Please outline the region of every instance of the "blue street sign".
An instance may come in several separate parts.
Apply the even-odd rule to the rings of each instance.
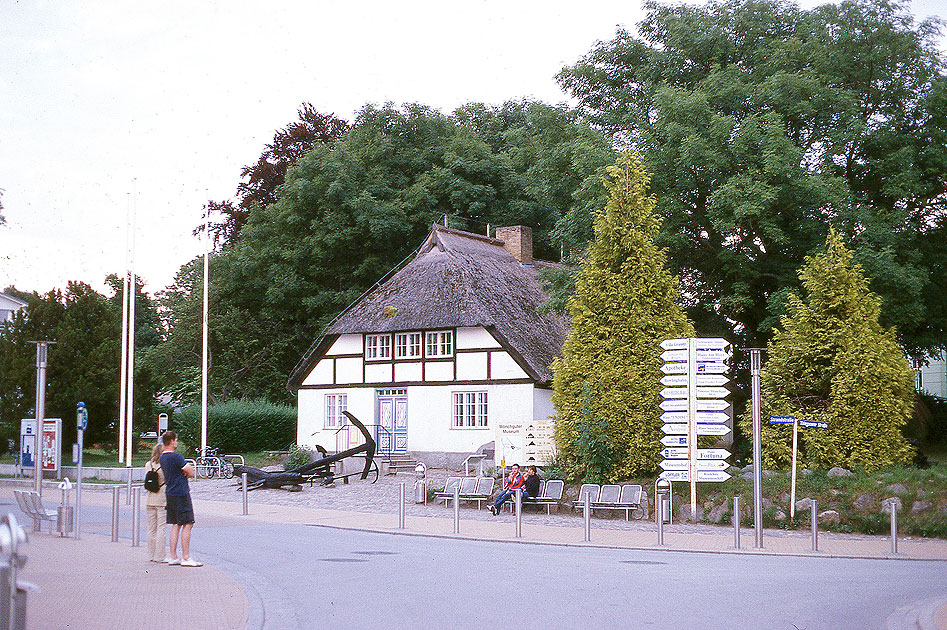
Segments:
[[[83,431],[87,430],[88,415],[85,403],[80,401],[77,405],[77,429]]]
[[[770,416],[769,421],[770,424],[792,424],[796,421],[794,416]]]
[[[828,429],[828,422],[821,421],[799,420],[799,427],[813,428]]]

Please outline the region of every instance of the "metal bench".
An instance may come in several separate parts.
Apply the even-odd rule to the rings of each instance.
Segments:
[[[581,486],[576,500],[573,504],[573,509],[581,509],[585,502],[585,497],[588,496],[591,503],[597,502],[599,497],[601,488],[598,484],[590,483],[586,483]]]
[[[591,507],[593,510],[598,509],[621,510],[625,511],[626,520],[629,520],[629,515],[634,513],[636,518],[645,516],[641,507],[642,487],[636,484],[625,484],[620,486],[616,485],[603,485],[597,501],[593,502]]]
[[[448,477],[443,490],[435,493],[435,501],[440,500],[445,500],[445,508],[447,504],[447,499],[452,497],[454,489],[460,487],[462,478],[458,476],[452,476]]]
[[[39,494],[34,491],[22,491],[14,490],[18,505],[23,512],[34,521],[34,526],[37,530],[41,529],[41,521],[50,521],[50,533],[52,534],[57,515],[57,510],[48,510],[43,506],[42,499]]]
[[[547,514],[551,514],[551,506],[558,506],[560,500],[561,500],[564,488],[564,481],[554,479],[549,481],[543,480],[540,481],[540,494],[536,497],[529,497],[524,494],[523,503],[524,507],[532,505],[546,507]],[[512,513],[515,509],[515,501],[510,501],[510,510]]]

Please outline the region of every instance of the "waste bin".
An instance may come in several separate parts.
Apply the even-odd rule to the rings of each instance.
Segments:
[[[57,530],[62,537],[73,532],[74,520],[74,509],[70,504],[70,497],[72,488],[72,484],[67,476],[59,485],[59,488],[62,492],[62,498],[61,503],[57,510]]]
[[[415,500],[417,504],[426,504],[427,497],[426,482],[426,466],[420,461],[415,468],[415,474],[416,478],[415,487]]]
[[[671,523],[672,505],[672,485],[669,480],[659,477],[655,483],[655,519],[657,519],[659,514],[663,514],[663,523]]]

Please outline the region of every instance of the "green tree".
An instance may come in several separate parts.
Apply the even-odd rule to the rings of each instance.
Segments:
[[[563,468],[574,478],[602,478],[613,481],[653,471],[657,467],[660,433],[660,343],[663,339],[693,336],[693,329],[677,302],[680,298],[678,280],[666,270],[666,252],[653,243],[662,222],[655,211],[655,198],[648,194],[649,177],[639,159],[627,153],[609,170],[605,184],[609,193],[608,205],[594,217],[594,239],[578,273],[575,293],[567,307],[573,323],[561,357],[554,362],[554,402],[556,410],[556,440]]]
[[[582,110],[618,142],[632,146],[644,157],[664,221],[658,242],[669,247],[671,270],[680,275],[689,313],[702,332],[717,334],[728,332],[743,345],[757,345],[770,335],[805,256],[819,248],[832,221],[851,244],[882,302],[882,323],[897,328],[902,344],[914,353],[945,345],[947,314],[942,307],[947,276],[947,258],[930,253],[947,249],[947,81],[944,57],[937,44],[938,21],[915,23],[906,3],[886,0],[847,0],[806,11],[782,0],[735,0],[694,5],[646,2],[647,17],[638,26],[638,36],[620,29],[613,40],[597,44],[584,58],[559,73],[560,84],[580,102]]]
[[[799,274],[805,294],[804,299],[790,294],[787,312],[768,347],[767,359],[762,374],[762,415],[793,415],[801,419],[827,421],[829,429],[805,429],[800,432],[800,460],[812,467],[861,467],[871,470],[908,460],[911,454],[900,430],[910,420],[915,404],[914,375],[892,329],[884,329],[879,322],[881,307],[879,298],[870,292],[864,273],[835,231],[830,229],[823,252],[808,259]],[[791,456],[791,428],[784,425],[762,425],[764,462],[768,465],[787,465]],[[741,422],[744,433],[749,434],[751,419],[746,415]]]

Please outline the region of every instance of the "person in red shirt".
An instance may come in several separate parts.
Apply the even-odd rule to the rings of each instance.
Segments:
[[[525,489],[525,479],[520,472],[520,468],[518,464],[513,464],[511,473],[503,490],[498,495],[495,501],[490,507],[491,513],[495,516],[498,514],[502,505],[506,500],[515,495],[517,489]]]

